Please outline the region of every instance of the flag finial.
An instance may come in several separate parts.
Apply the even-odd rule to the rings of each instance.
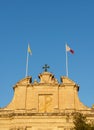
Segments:
[[[28,45],[27,53],[26,66],[26,78],[28,75],[28,64],[29,54],[32,55],[32,53],[29,43]]]
[[[66,43],[66,75],[68,78],[68,57],[67,52],[71,52],[69,53],[74,54],[74,50],[72,50]]]

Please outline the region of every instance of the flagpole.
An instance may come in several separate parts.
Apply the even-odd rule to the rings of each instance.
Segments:
[[[66,50],[66,75],[68,78],[68,60],[67,49]],[[67,47],[67,44],[66,45]]]
[[[28,75],[28,61],[29,55],[28,50],[27,48],[27,53],[26,64],[26,78]]]

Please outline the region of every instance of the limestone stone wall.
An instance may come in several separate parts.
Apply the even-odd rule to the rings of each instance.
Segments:
[[[70,129],[73,125],[73,113],[77,111],[83,113],[87,115],[89,121],[94,121],[94,109],[86,106],[80,101],[78,96],[79,86],[73,81],[67,77],[61,77],[61,83],[59,83],[57,79],[54,76],[54,75],[48,72],[44,72],[39,75],[40,80],[38,83],[36,80],[32,83],[32,77],[27,77],[19,81],[14,87],[14,96],[12,100],[9,105],[4,108],[0,109],[0,130],[70,130]]]

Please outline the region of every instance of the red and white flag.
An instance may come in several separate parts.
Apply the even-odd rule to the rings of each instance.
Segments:
[[[73,54],[74,54],[74,50],[72,49],[66,44],[66,49],[67,53],[68,51],[72,53]]]

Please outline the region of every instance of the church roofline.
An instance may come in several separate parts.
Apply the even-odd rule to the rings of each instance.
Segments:
[[[13,87],[13,89],[19,85],[24,85],[31,84],[32,80],[32,77],[30,76],[28,76],[24,78],[17,82]]]

